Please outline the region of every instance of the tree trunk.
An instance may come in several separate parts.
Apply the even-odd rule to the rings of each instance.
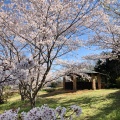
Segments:
[[[21,97],[21,101],[24,101],[26,97],[25,96],[25,89],[21,86],[23,85],[19,84],[19,92]]]
[[[30,101],[31,108],[34,108],[36,104],[36,99],[35,98],[31,98]]]
[[[3,104],[4,103],[3,92],[3,87],[1,87],[0,90],[0,104]]]
[[[25,99],[24,95],[20,94],[21,96],[21,101],[24,101]]]
[[[0,104],[3,104],[4,102],[3,98],[0,96]]]

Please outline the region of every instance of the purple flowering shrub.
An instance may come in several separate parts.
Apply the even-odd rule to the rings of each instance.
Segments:
[[[70,109],[68,109],[72,111],[71,114],[67,115],[66,116],[67,112],[67,109],[64,107],[60,107],[60,106],[55,109],[51,108],[50,107],[46,105],[42,105],[41,107],[36,107],[27,112],[23,112],[19,114],[21,115],[18,115],[18,113],[20,109],[21,108],[19,108],[15,110],[12,109],[10,110],[5,111],[4,113],[0,115],[0,120],[20,120],[18,119],[23,120],[59,120],[57,119],[62,120],[72,120],[74,115],[77,117],[81,115],[82,111],[80,107],[75,105],[70,106]]]

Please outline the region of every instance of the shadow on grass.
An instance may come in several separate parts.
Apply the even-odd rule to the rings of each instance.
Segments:
[[[20,108],[19,114],[20,113],[23,111],[27,112],[31,109],[29,100],[21,101],[22,100],[19,100],[15,101],[11,102],[11,100],[9,103],[9,101],[4,104],[1,104],[0,107],[0,111],[1,113],[5,111],[6,110],[15,109]],[[59,99],[54,99],[46,98],[48,99],[44,98],[38,98],[36,102],[36,106],[39,107],[40,107],[45,104],[48,104],[50,107],[55,108],[58,106],[59,106],[59,105],[58,101],[61,99],[57,98]]]
[[[63,106],[67,107],[74,104],[79,105],[82,107],[88,107],[95,108],[91,106],[93,105],[90,104],[95,103],[96,104],[97,103],[96,99],[101,99],[98,97],[80,97],[76,99],[72,99],[62,103]]]
[[[59,103],[60,99],[52,98],[53,99],[49,98],[45,98],[48,97],[61,94],[68,93],[70,92],[71,94],[71,91],[60,91],[58,92],[56,91],[49,94],[42,95],[40,96],[47,99],[47,103],[49,103],[49,105],[53,105],[50,107],[55,107],[60,105],[68,108],[71,105],[75,104],[80,106],[87,111],[84,115],[82,119],[81,117],[76,120],[120,120],[120,90],[117,91],[113,93],[111,93],[106,96],[98,96],[100,95],[94,96],[80,96],[75,99],[73,99],[71,95],[71,99],[66,100],[61,102],[60,101]],[[61,99],[63,99],[62,97]]]
[[[71,90],[65,90],[61,88],[62,89],[58,89],[52,92],[49,92],[45,94],[40,95],[37,97],[49,97],[58,95],[63,94],[71,93],[75,93],[77,91]],[[92,91],[90,90],[81,90],[81,93],[85,91]]]
[[[18,101],[10,102],[8,101],[7,103],[0,105],[0,111],[6,111],[4,110],[14,109],[21,108],[20,112],[23,111],[27,111],[31,108],[29,107],[30,105],[27,100],[23,101],[17,100]],[[29,105],[28,106],[28,104],[29,104]]]
[[[97,114],[89,118],[89,120],[120,120],[120,90],[114,93],[110,93],[106,98],[106,100],[111,100],[111,103],[109,104],[104,105],[104,107],[98,109],[101,111]]]
[[[75,104],[81,106],[83,110],[83,115],[79,118],[76,120],[120,120],[120,90],[117,90],[117,92],[110,93],[106,95],[106,94],[102,96],[102,93],[101,96],[99,91],[93,92],[89,93],[91,94],[84,95],[84,94],[82,95],[72,96],[72,94],[67,94],[68,93],[74,92],[72,91],[57,90],[57,91],[47,94],[39,95],[36,104],[36,106],[40,106],[44,104],[49,104],[47,105],[53,108],[55,108],[58,106],[63,106],[67,108],[71,105]],[[12,108],[16,108],[20,107],[21,108],[20,112],[22,111],[26,111],[26,112],[30,110],[30,106],[29,101],[27,101],[21,102],[19,99],[18,101],[12,102],[8,102],[8,104],[4,105],[4,104],[0,106],[0,110],[10,109]],[[61,96],[62,93],[67,95],[63,96]],[[86,91],[82,91],[79,93],[83,93]],[[54,95],[60,95],[56,97],[57,96]],[[105,91],[100,91],[103,92]],[[94,94],[97,93],[96,95]],[[54,96],[55,96],[55,97],[51,97]],[[86,92],[88,92],[87,90]]]

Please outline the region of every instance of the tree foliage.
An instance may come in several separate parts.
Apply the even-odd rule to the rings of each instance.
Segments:
[[[87,45],[96,46],[98,47],[96,48],[104,51],[110,51],[109,54],[101,55],[93,55],[95,54],[88,56],[84,57],[87,59],[98,59],[102,58],[104,59],[108,58],[113,59],[120,59],[120,10],[118,6],[120,6],[120,4],[119,0],[101,0],[101,4],[102,8],[100,11],[102,12],[101,16],[98,21],[99,24],[93,28],[92,29],[94,33],[90,38],[87,43]]]
[[[105,62],[103,62],[100,60],[98,60],[97,64],[96,62],[95,70],[101,73],[104,73],[106,76],[106,82],[111,84],[111,87],[115,87],[114,84],[116,84],[116,80],[120,75],[120,61],[118,60],[112,60],[106,59]]]

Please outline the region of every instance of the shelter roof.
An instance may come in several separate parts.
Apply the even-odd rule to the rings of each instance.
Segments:
[[[75,74],[76,75],[80,75],[81,73],[88,74],[96,74],[94,75],[98,74],[103,75],[107,75],[99,72],[97,72],[93,70],[84,69],[82,70],[78,70],[70,73],[67,75]]]

